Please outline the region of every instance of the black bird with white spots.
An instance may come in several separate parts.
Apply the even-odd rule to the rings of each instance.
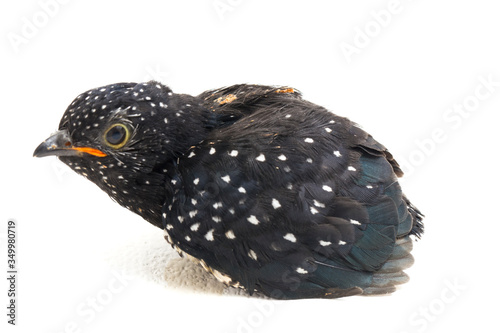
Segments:
[[[411,236],[419,238],[423,231],[422,215],[403,194],[397,179],[403,172],[388,150],[354,123],[302,98],[294,88],[253,85],[238,85],[205,92],[196,97],[173,93],[167,86],[152,81],[145,83],[119,83],[90,90],[78,96],[66,110],[57,131],[35,150],[35,157],[55,155],[75,171],[95,183],[115,201],[165,231],[165,238],[178,252],[200,263],[204,268],[226,284],[280,299],[323,298],[391,293],[409,277],[402,271],[413,264]]]

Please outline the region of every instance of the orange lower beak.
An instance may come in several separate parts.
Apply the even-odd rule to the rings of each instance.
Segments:
[[[77,156],[83,153],[89,154],[98,157],[103,157],[107,156],[107,154],[97,149],[89,147],[77,147],[73,146],[69,133],[65,129],[57,132],[51,136],[39,145],[34,152],[33,156],[37,157],[52,156]]]

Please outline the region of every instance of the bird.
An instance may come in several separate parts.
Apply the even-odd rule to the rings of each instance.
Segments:
[[[168,86],[155,80],[141,83],[128,82],[112,84],[89,90],[76,97],[64,112],[57,131],[39,145],[34,152],[34,157],[55,156],[77,173],[93,182],[116,202],[164,231],[165,240],[182,256],[194,261],[226,285],[277,299],[335,298],[358,295],[388,295],[410,279],[404,270],[413,265],[412,246],[423,234],[423,215],[405,196],[398,181],[403,172],[391,153],[357,124],[303,98],[300,90],[287,86],[239,84],[206,91],[196,96],[174,93]]]

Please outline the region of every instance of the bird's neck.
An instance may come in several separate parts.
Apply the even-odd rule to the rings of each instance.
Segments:
[[[120,204],[128,209],[133,211],[152,224],[160,228],[164,229],[164,222],[162,218],[163,209],[168,206],[178,191],[182,191],[183,183],[181,174],[178,170],[178,163],[183,159],[188,157],[192,147],[198,145],[206,138],[208,134],[215,126],[211,125],[215,122],[207,109],[207,113],[197,119],[202,119],[203,125],[193,123],[193,127],[187,127],[189,132],[180,134],[176,137],[177,142],[171,144],[180,150],[169,153],[167,158],[158,162],[148,174],[142,175],[129,184],[129,189],[125,189],[132,200],[135,204],[125,204],[117,200]],[[112,197],[114,196],[108,192]]]

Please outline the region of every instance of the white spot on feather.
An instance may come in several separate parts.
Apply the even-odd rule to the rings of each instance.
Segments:
[[[264,162],[266,159],[264,155],[262,154],[260,154],[256,159],[257,161]]]
[[[284,236],[283,237],[284,239],[289,241],[293,243],[295,243],[297,241],[295,235],[291,233],[288,233]]]
[[[304,141],[307,143],[312,143],[315,141],[311,138],[306,138]]]
[[[276,209],[281,207],[281,205],[279,201],[277,199],[273,198],[272,203],[273,208]]]
[[[324,208],[326,207],[325,204],[320,202],[316,200],[314,200],[314,205],[317,207]]]
[[[231,179],[229,175],[227,175],[220,178],[227,183],[229,183]]]
[[[362,224],[358,221],[353,219],[350,219],[350,223],[356,225],[360,225]]]
[[[234,232],[232,230],[228,230],[225,234],[225,236],[229,239],[234,239],[236,238]]]
[[[254,260],[257,260],[257,256],[255,252],[251,249],[250,249],[248,253],[248,256]]]
[[[296,270],[297,273],[302,274],[307,274],[308,272],[304,269],[300,267],[299,266]]]
[[[255,215],[251,215],[251,216],[247,218],[247,221],[255,225],[258,225],[260,222],[256,217]]]
[[[332,244],[330,241],[326,241],[320,240],[319,243],[321,246],[328,246]]]
[[[207,241],[212,241],[214,240],[214,236],[213,235],[214,229],[210,229],[205,236],[205,239],[209,240]]]

